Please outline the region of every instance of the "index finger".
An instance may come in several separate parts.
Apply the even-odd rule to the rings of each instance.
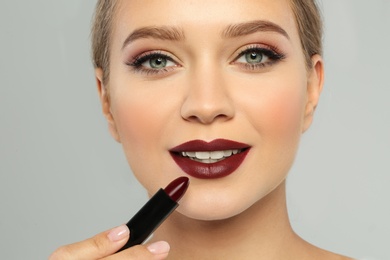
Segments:
[[[57,249],[49,258],[49,260],[66,260],[87,259],[91,260],[96,259],[100,259],[113,254],[119,250],[127,241],[129,237],[129,230],[126,225],[123,225],[107,231],[103,232],[83,241],[63,246]]]

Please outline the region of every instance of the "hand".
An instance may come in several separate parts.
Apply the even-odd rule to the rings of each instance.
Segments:
[[[139,245],[131,247],[118,253],[116,253],[127,241],[129,237],[129,230],[126,225],[123,225],[101,233],[93,237],[80,242],[60,247],[50,255],[49,260],[78,260],[82,259],[89,260],[95,260],[99,259],[112,260],[129,259],[133,260],[138,259],[149,259],[157,260],[164,259],[168,256],[169,248],[170,250],[168,242],[161,241],[148,245]]]

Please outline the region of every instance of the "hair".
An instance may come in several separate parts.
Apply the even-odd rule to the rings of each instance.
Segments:
[[[95,10],[94,16],[92,22],[91,41],[92,39],[92,58],[93,64],[95,68],[101,68],[103,71],[103,78],[102,80],[104,84],[108,83],[109,77],[110,53],[111,41],[111,37],[113,26],[113,18],[115,15],[117,3],[117,0],[98,0]]]
[[[322,55],[323,48],[322,44],[323,26],[320,11],[316,0],[289,0],[292,10],[294,14],[306,64],[308,69],[312,67],[311,57],[316,54]],[[94,14],[91,34],[92,42],[92,57],[94,68],[101,68],[103,71],[103,83],[107,84],[109,79],[110,47],[111,34],[113,30],[113,20],[117,7],[118,0],[98,0]]]
[[[290,0],[291,7],[293,11],[297,25],[298,31],[300,38],[304,56],[306,62],[307,68],[311,68],[313,66],[312,62],[311,57],[316,54],[322,55],[323,53],[322,36],[323,38],[323,24],[321,14],[316,0]]]

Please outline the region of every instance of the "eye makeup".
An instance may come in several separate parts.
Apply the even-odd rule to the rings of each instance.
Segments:
[[[171,71],[175,67],[179,67],[172,57],[160,51],[150,51],[141,54],[135,57],[130,61],[125,64],[130,67],[131,67],[133,71],[141,73],[151,74],[155,74],[167,72]]]
[[[259,69],[276,64],[278,62],[284,59],[286,56],[274,47],[265,47],[262,45],[250,45],[246,47],[245,46],[244,50],[239,51],[239,53],[233,61],[232,64],[236,64],[247,70],[254,70]]]
[[[239,66],[242,70],[255,71],[274,65],[286,58],[286,55],[277,48],[273,46],[262,44],[251,44],[240,48],[236,52],[235,57],[230,64]],[[140,54],[132,58],[124,64],[130,67],[133,72],[144,74],[147,76],[159,75],[163,75],[172,71],[181,66],[172,56],[167,53],[160,50],[152,50]]]

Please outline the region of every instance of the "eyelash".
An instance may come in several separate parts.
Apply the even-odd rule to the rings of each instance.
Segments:
[[[233,63],[237,64],[243,67],[243,69],[250,70],[254,70],[263,68],[269,66],[273,65],[282,60],[285,58],[285,54],[281,53],[277,48],[271,47],[267,48],[258,46],[250,46],[245,49],[246,50],[241,51],[233,61]],[[251,53],[255,53],[260,54],[265,56],[270,60],[266,62],[265,62],[250,64],[252,63],[245,63],[237,62],[240,58],[244,56],[244,55],[251,54]]]
[[[159,51],[156,51],[152,52],[148,52],[140,55],[133,58],[132,61],[125,63],[129,66],[136,72],[144,73],[148,75],[153,74],[165,73],[171,71],[173,68],[178,66],[174,59],[169,56],[169,55],[162,53]],[[167,61],[175,63],[175,66],[170,66],[159,69],[148,68],[143,66],[144,63],[148,61],[154,59],[158,59],[156,58],[161,58],[166,60]]]
[[[271,66],[284,59],[285,55],[280,52],[277,48],[271,47],[267,48],[258,46],[250,46],[245,49],[239,53],[232,63],[241,66],[244,70],[248,70],[252,71],[260,69],[269,66]],[[162,73],[166,73],[172,71],[174,68],[179,66],[172,57],[159,51],[155,51],[151,52],[148,52],[135,57],[130,62],[126,62],[126,65],[130,66],[135,72],[143,73],[147,75],[154,75]],[[266,57],[270,60],[266,62],[254,63],[250,63],[236,62],[243,56],[251,53],[256,53]],[[143,66],[144,63],[153,59],[158,59],[156,58],[160,58],[175,64],[175,66],[167,66],[160,69],[146,68],[148,67]]]

